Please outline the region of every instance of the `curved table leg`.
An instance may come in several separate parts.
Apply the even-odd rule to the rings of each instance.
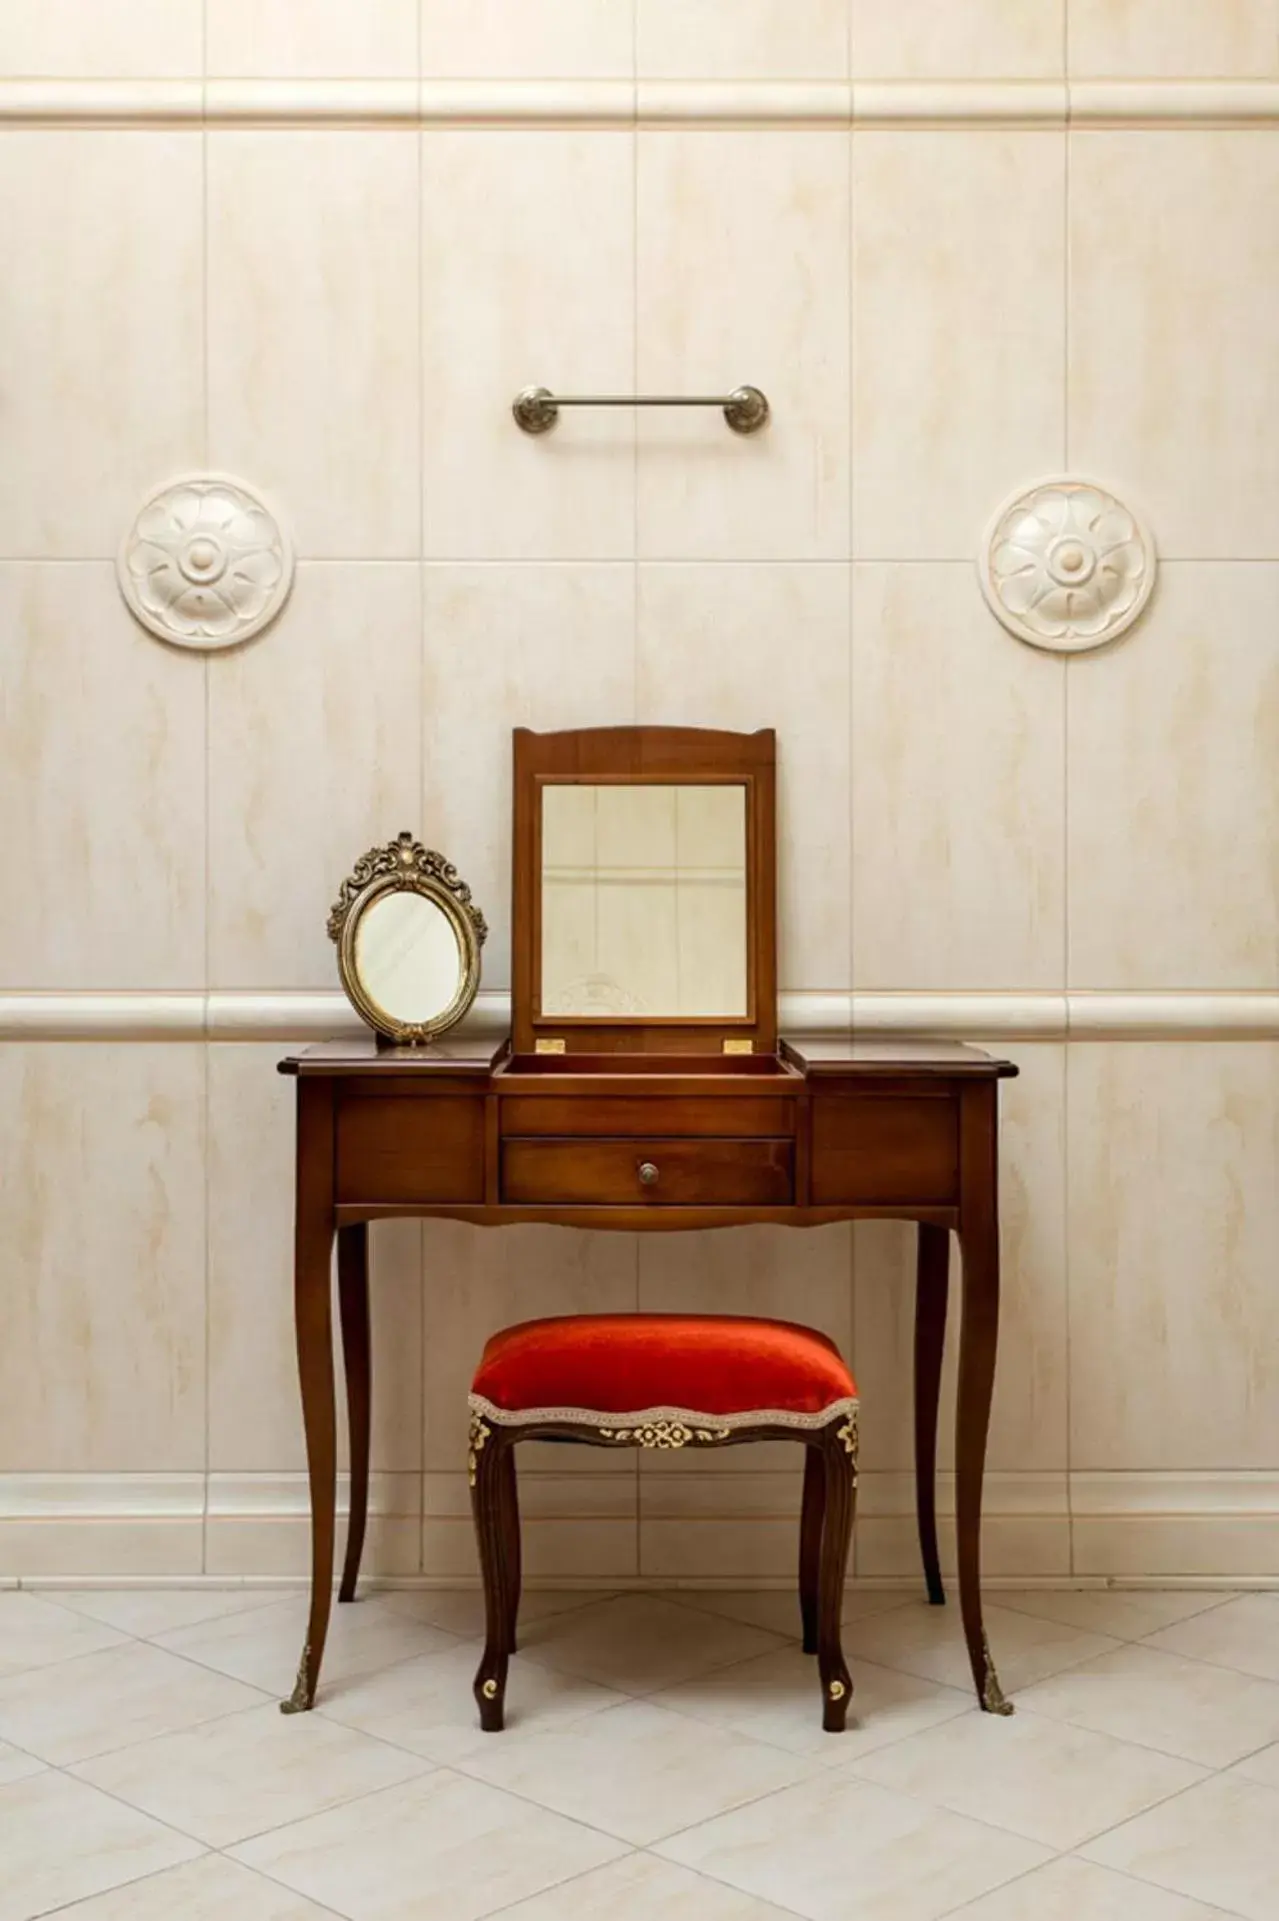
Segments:
[[[345,1559],[338,1599],[344,1603],[354,1601],[367,1525],[369,1484],[371,1403],[371,1367],[368,1274],[368,1228],[365,1222],[338,1230],[338,1272],[339,1302],[346,1381],[350,1459],[350,1504]]]
[[[333,1148],[333,1099],[331,1082],[298,1080],[296,1217],[295,1222],[295,1319],[303,1415],[307,1449],[312,1523],[312,1561],[309,1623],[293,1694],[281,1706],[284,1713],[304,1712],[313,1706],[327,1632],[332,1598],[336,1492],[336,1418],[332,1336]]]
[[[961,1121],[962,1194],[959,1235],[963,1262],[963,1284],[956,1437],[956,1493],[958,1577],[964,1630],[975,1686],[984,1711],[1011,1715],[1014,1706],[1003,1696],[984,1628],[981,1589],[980,1544],[983,1478],[997,1348],[1000,1266],[997,1185],[996,1116],[993,1084],[965,1089]]]
[[[941,1575],[936,1522],[935,1491],[938,1416],[948,1297],[950,1238],[948,1229],[920,1222],[918,1238],[914,1350],[915,1458],[917,1522],[929,1604],[944,1605],[945,1593]]]

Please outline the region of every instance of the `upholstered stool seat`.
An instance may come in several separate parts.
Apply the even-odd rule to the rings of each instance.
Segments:
[[[578,1315],[526,1322],[500,1332],[487,1343],[472,1385],[470,1475],[486,1598],[487,1640],[475,1686],[483,1728],[501,1729],[509,1653],[513,1652],[520,1586],[520,1540],[512,1444],[523,1438],[570,1440],[603,1447],[628,1446],[661,1450],[732,1445],[756,1439],[793,1439],[807,1446],[800,1551],[800,1605],[805,1651],[817,1653],[822,1686],[824,1728],[842,1731],[852,1686],[840,1645],[839,1618],[851,1531],[856,1474],[858,1397],[854,1379],[836,1346],[823,1334],[797,1324],[747,1317],[679,1315]]]

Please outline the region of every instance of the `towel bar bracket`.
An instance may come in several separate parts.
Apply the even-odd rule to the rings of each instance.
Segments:
[[[716,407],[722,410],[727,425],[736,433],[746,436],[755,433],[768,422],[770,410],[766,396],[756,387],[743,384],[727,395],[709,396],[557,396],[544,387],[528,386],[517,395],[512,408],[514,418],[524,432],[534,435],[546,433],[557,424],[561,407]]]

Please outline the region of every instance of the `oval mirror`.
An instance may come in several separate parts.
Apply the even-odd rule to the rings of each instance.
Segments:
[[[338,945],[338,964],[343,986],[359,1015],[386,1041],[403,1045],[425,1042],[453,1027],[469,1009],[479,988],[480,948],[488,929],[455,867],[405,833],[385,847],[372,849],[357,863],[329,917],[329,933]]]

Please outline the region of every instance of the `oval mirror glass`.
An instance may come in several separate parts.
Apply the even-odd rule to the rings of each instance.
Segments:
[[[354,945],[355,969],[364,992],[393,1022],[407,1024],[433,1023],[452,1007],[462,989],[466,964],[454,925],[441,907],[425,895],[412,891],[395,891],[373,900],[359,916]]]

